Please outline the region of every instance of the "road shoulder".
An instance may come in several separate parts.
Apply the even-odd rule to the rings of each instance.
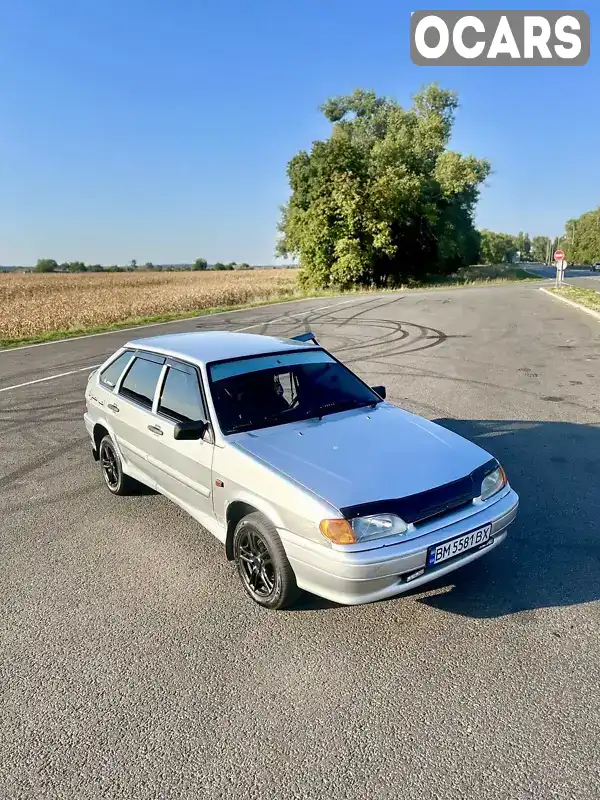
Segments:
[[[600,311],[595,310],[560,294],[556,291],[542,287],[538,290],[548,295],[584,312],[600,321]],[[588,290],[591,292],[594,290]]]

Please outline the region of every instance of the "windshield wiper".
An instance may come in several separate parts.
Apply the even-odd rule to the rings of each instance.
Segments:
[[[255,423],[240,423],[235,425],[231,425],[227,427],[226,435],[233,433],[242,432],[254,429],[255,427]]]
[[[272,423],[279,424],[284,421],[280,419],[281,414],[291,410],[289,409],[283,409],[274,413],[246,423],[239,423],[229,427],[228,431],[229,433],[260,429],[266,427],[270,427]]]
[[[377,399],[370,401],[355,399],[336,401],[322,405],[309,407],[303,411],[299,411],[299,419],[308,419],[313,418],[322,419],[326,414],[335,413],[347,410],[366,407],[375,408],[381,400]],[[282,415],[299,410],[290,408],[291,409],[284,409],[251,422],[241,423],[228,427],[228,434],[233,433],[251,430],[255,430],[273,425],[282,424],[289,420],[281,419]]]
[[[307,409],[302,417],[308,418],[315,417],[321,420],[325,414],[339,412],[356,408],[367,407],[375,408],[379,400],[368,401],[355,399],[337,401]]]

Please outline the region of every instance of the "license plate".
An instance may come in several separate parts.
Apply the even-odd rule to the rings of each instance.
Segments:
[[[446,560],[459,555],[464,552],[480,546],[489,541],[491,537],[492,526],[490,524],[486,526],[429,548],[426,562],[428,567],[434,566]]]

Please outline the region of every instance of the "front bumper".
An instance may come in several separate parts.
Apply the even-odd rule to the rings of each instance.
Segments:
[[[497,502],[477,513],[443,526],[414,539],[393,545],[369,550],[346,552],[311,542],[284,531],[279,531],[288,557],[294,570],[299,587],[318,595],[342,604],[357,604],[375,601],[403,593],[444,575],[480,557],[495,548],[506,538],[508,525],[515,519],[518,507],[518,495],[511,488]],[[434,567],[426,568],[427,549],[431,546],[488,525],[492,524],[491,542],[481,549],[470,550]],[[424,573],[407,582],[406,578],[422,569]]]

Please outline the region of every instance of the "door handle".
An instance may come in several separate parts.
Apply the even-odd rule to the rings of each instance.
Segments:
[[[106,407],[116,413],[120,412],[119,411],[119,407],[116,405],[112,403],[111,403]]]
[[[163,435],[163,431],[160,427],[153,425],[148,425],[148,430],[157,435]]]

